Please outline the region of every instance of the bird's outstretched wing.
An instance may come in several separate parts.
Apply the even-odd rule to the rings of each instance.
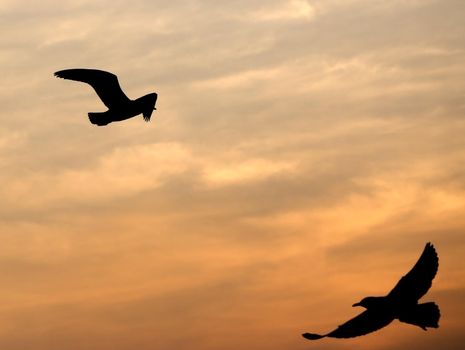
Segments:
[[[306,339],[313,340],[319,339],[324,337],[343,338],[350,338],[364,335],[380,329],[386,326],[395,319],[389,315],[368,310],[366,310],[357,316],[337,327],[338,328],[327,334],[323,335],[308,333],[304,333],[303,335]]]
[[[407,302],[417,302],[430,288],[433,280],[437,272],[439,264],[438,256],[434,247],[431,243],[427,243],[422,254],[417,262],[411,270],[404,276],[398,282],[388,295],[388,297]]]
[[[54,73],[55,76],[60,78],[78,81],[86,83],[92,86],[97,94],[105,105],[109,108],[116,108],[130,101],[128,97],[125,95],[120,86],[116,75],[106,71],[91,69],[81,69],[70,69],[58,71]]]

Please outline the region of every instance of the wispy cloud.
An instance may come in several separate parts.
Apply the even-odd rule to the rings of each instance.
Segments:
[[[261,180],[274,175],[282,173],[287,174],[292,173],[296,166],[290,162],[279,162],[269,161],[265,159],[251,159],[235,164],[222,165],[220,164],[210,165],[206,168],[204,176],[207,182],[213,185],[224,185],[245,182]]]
[[[312,6],[309,1],[305,0],[290,0],[281,3],[273,8],[274,7],[265,6],[251,15],[251,20],[266,21],[293,20],[298,19],[311,20],[315,15],[315,10]]]

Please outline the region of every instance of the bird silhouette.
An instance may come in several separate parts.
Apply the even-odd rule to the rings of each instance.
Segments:
[[[125,120],[141,114],[146,122],[150,121],[151,116],[153,112],[158,95],[155,93],[151,93],[134,100],[129,99],[122,90],[119,84],[117,76],[109,72],[93,69],[69,69],[58,71],[54,73],[55,77],[83,82],[91,85],[104,104],[109,108],[104,112],[89,112],[88,115],[91,123],[101,126],[107,125],[112,122]]]
[[[367,334],[373,332],[386,326],[396,319],[402,322],[418,326],[424,330],[428,327],[435,328],[439,327],[438,323],[440,316],[439,308],[434,302],[420,303],[419,305],[418,300],[427,293],[431,286],[438,269],[438,257],[434,247],[431,243],[427,243],[422,254],[417,262],[414,266],[406,275],[402,277],[396,285],[386,296],[378,297],[369,296],[352,305],[366,307],[365,311],[340,326],[334,330],[324,335],[308,333],[302,334],[306,339],[313,340],[320,339],[324,337],[343,338],[351,338]]]

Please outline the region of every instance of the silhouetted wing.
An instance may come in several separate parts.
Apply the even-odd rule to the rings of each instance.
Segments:
[[[116,75],[105,71],[92,69],[68,69],[66,70],[62,70],[54,73],[54,75],[60,78],[78,81],[86,83],[92,86],[97,94],[105,105],[109,108],[116,108],[130,101],[128,97],[125,95],[120,86]]]
[[[373,332],[382,328],[386,326],[393,321],[394,317],[373,311],[367,310],[343,324],[333,331],[327,334],[326,337],[343,338],[350,338],[364,335]]]
[[[422,254],[417,262],[411,270],[404,276],[400,280],[387,296],[389,297],[398,298],[407,302],[415,302],[421,298],[430,288],[433,280],[437,272],[439,263],[437,254],[435,248],[431,243],[427,243]]]

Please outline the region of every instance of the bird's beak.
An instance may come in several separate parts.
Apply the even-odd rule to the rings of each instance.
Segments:
[[[352,307],[361,306],[360,303],[356,303],[352,305]]]

